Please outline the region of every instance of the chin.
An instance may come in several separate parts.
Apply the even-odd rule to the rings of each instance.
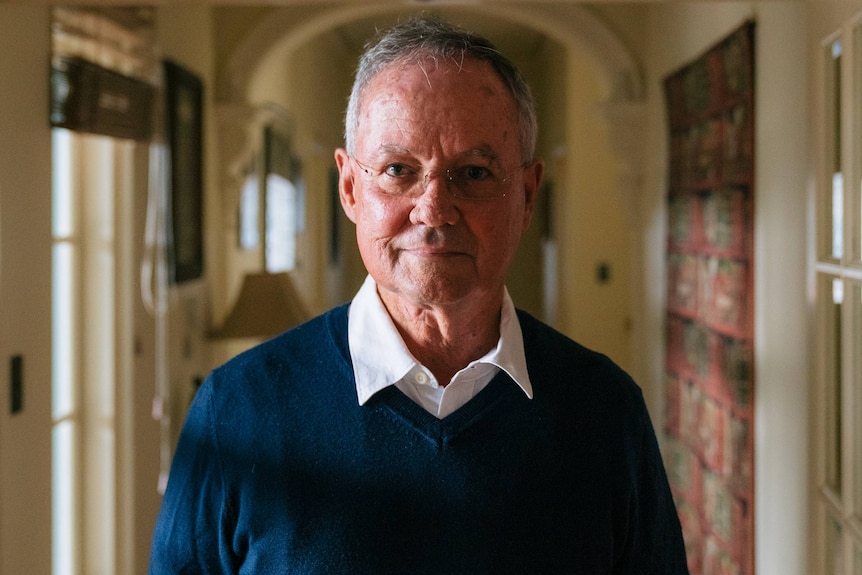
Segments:
[[[398,292],[416,304],[431,306],[452,305],[462,301],[475,291],[475,285],[461,277],[445,277],[437,275],[427,279],[408,281],[400,284],[404,287]]]

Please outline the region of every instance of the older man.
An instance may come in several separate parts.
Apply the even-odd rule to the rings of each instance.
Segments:
[[[454,574],[687,574],[679,524],[647,413],[638,387],[615,365],[514,308],[503,282],[522,234],[530,223],[543,166],[534,157],[536,123],[530,92],[517,70],[486,41],[434,20],[418,19],[389,30],[362,58],[346,117],[346,149],[336,150],[342,206],[356,226],[357,241],[369,276],[353,301],[245,353],[212,373],[197,395],[180,439],[154,540],[151,573]]]

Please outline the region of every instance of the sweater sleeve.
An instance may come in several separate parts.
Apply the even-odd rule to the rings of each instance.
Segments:
[[[634,470],[634,498],[631,503],[629,531],[627,541],[627,551],[616,572],[622,575],[689,575],[680,524],[654,430],[645,406],[641,400],[640,408],[642,413],[640,441],[633,446],[637,451],[633,452]]]
[[[169,481],[154,531],[149,570],[151,575],[181,574],[185,575],[235,573],[238,560],[232,552],[230,528],[231,512],[224,486],[222,465],[213,414],[214,410],[213,383],[211,375],[201,387],[193,400],[181,433],[170,471]]]

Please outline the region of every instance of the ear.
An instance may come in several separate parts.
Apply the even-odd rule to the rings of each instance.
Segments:
[[[339,173],[339,198],[343,209],[348,218],[353,222],[356,223],[355,209],[356,203],[353,173],[351,164],[347,151],[343,148],[339,148],[335,150],[335,159]]]
[[[527,230],[531,222],[543,176],[544,170],[544,164],[540,159],[531,164],[524,169],[524,197],[525,205],[522,232]]]

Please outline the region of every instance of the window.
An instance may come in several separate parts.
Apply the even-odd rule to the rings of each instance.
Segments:
[[[75,238],[76,218],[73,212],[75,196],[72,190],[71,176],[74,157],[71,142],[71,133],[64,130],[56,130],[53,139],[53,301],[53,363],[52,386],[53,444],[53,562],[55,575],[72,574],[71,566],[77,562],[75,551],[77,547],[75,523],[78,517],[75,494],[78,488],[77,471],[78,426],[76,420],[77,396],[75,389],[78,378],[73,369],[76,355],[74,325],[77,310],[73,300],[76,294],[75,260],[79,256]]]
[[[273,272],[290,271],[296,267],[296,239],[301,216],[298,209],[300,193],[292,181],[276,173],[269,173],[266,180],[266,242],[265,251],[266,271]]]
[[[263,129],[263,161],[259,162],[254,159],[245,167],[242,186],[239,193],[238,234],[238,246],[244,250],[261,250],[264,270],[271,273],[288,272],[297,268],[297,240],[304,227],[304,186],[300,159],[293,152],[291,138],[286,135],[291,129],[274,120],[269,120]],[[273,104],[268,109],[276,109]]]
[[[273,125],[267,125],[264,130],[264,182],[265,194],[263,199],[264,213],[264,259],[266,271],[274,273],[292,271],[296,266],[297,236],[302,230],[304,218],[304,195],[302,181],[301,163],[293,151],[290,137],[284,135],[290,130],[278,129]]]
[[[857,20],[823,44],[822,63],[824,77],[823,119],[826,130],[818,199],[816,283],[817,350],[814,412],[815,432],[815,502],[813,571],[827,575],[862,575],[862,210],[862,57],[862,21]]]
[[[53,452],[53,575],[73,575],[92,572],[117,572],[116,544],[117,534],[117,451],[126,418],[118,417],[117,389],[124,384],[121,344],[131,336],[122,333],[123,324],[116,316],[124,297],[118,279],[119,255],[125,242],[116,232],[130,227],[122,214],[131,194],[130,177],[135,144],[101,136],[83,135],[57,128],[53,135],[54,178],[53,209],[53,361],[52,380]]]
[[[82,575],[86,573],[131,573],[130,520],[132,515],[125,503],[132,465],[127,454],[131,432],[128,401],[131,376],[133,329],[128,317],[136,267],[132,259],[134,216],[132,208],[135,191],[146,144],[104,135],[125,131],[124,116],[104,112],[100,122],[78,122],[74,131],[60,126],[67,122],[60,106],[66,85],[74,80],[67,64],[70,60],[120,82],[135,76],[136,86],[146,88],[156,66],[152,53],[153,10],[148,8],[54,8],[52,28],[53,55],[52,148],[52,258],[53,262],[52,293],[52,569],[53,575]],[[132,93],[128,90],[108,99],[106,90],[97,99],[99,109],[114,111],[126,100],[115,96]]]

